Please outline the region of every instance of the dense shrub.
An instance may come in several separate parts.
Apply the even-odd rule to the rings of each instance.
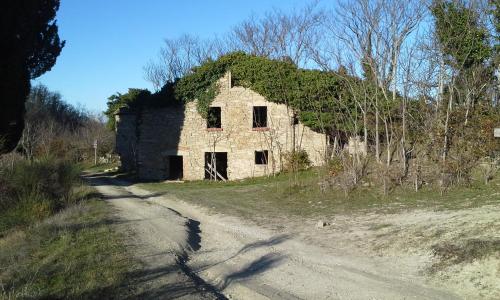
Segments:
[[[17,226],[28,225],[49,216],[76,201],[73,191],[79,180],[79,169],[73,164],[67,162],[50,159],[45,159],[31,162],[27,161],[21,161],[14,164],[12,168],[5,168],[0,171],[1,176],[0,181],[0,235],[7,230]]]

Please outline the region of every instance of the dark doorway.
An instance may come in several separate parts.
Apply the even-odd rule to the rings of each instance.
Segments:
[[[183,156],[168,156],[168,174],[167,179],[170,180],[179,180],[183,178]]]
[[[227,152],[205,152],[205,179],[216,180],[227,180]]]

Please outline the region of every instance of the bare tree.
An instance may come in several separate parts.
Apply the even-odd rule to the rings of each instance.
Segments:
[[[401,75],[399,67],[401,50],[408,38],[417,27],[424,16],[425,8],[421,0],[402,1],[390,0],[356,0],[340,2],[336,11],[332,13],[325,27],[329,35],[328,43],[323,43],[322,48],[314,53],[314,58],[322,68],[329,69],[335,66],[332,59],[338,62],[340,57],[347,57],[353,65],[351,69],[354,76],[361,77],[372,82],[379,88],[371,91],[372,96],[370,105],[363,104],[358,106],[367,113],[367,109],[372,109],[375,117],[375,156],[378,162],[381,154],[380,129],[380,123],[383,123],[385,133],[387,157],[386,164],[391,164],[393,148],[394,134],[391,106],[392,107],[396,101]]]
[[[320,29],[326,17],[326,13],[324,9],[319,6],[319,1],[314,1],[304,7],[297,9],[289,13],[276,9],[268,13],[261,18],[253,16],[234,27],[230,34],[232,42],[231,48],[241,50],[255,55],[277,59],[289,59],[294,63],[300,67],[304,67],[311,62],[309,49],[314,49],[320,42],[322,35]]]
[[[203,63],[209,59],[214,59],[225,51],[224,41],[218,39],[204,40],[192,35],[185,34],[178,38],[174,39],[165,39],[165,44],[161,49],[156,60],[152,60],[144,67],[145,79],[151,82],[156,90],[160,89],[168,82],[180,78],[190,72],[192,68]]]

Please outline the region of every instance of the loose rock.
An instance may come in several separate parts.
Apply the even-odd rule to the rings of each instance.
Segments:
[[[322,228],[327,226],[330,225],[329,223],[321,220],[319,220],[316,225],[317,228]]]

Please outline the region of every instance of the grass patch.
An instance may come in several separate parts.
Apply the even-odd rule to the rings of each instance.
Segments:
[[[432,247],[432,250],[435,256],[439,258],[439,262],[435,263],[432,267],[431,271],[437,271],[448,266],[461,263],[470,263],[476,260],[478,260],[494,254],[500,255],[500,240],[469,239],[457,244],[448,242],[437,244]]]
[[[8,299],[15,298],[42,298],[46,299],[77,298],[119,298],[124,293],[123,286],[127,279],[126,275],[131,262],[123,245],[120,235],[114,231],[109,214],[109,207],[101,200],[91,200],[72,206],[36,225],[28,229],[13,231],[0,240],[0,298]]]
[[[216,211],[240,215],[253,218],[275,216],[285,214],[305,217],[327,215],[357,211],[396,212],[409,209],[420,208],[445,209],[460,209],[500,203],[500,181],[498,177],[487,186],[478,181],[467,187],[458,187],[450,189],[442,196],[438,188],[427,186],[416,192],[409,187],[397,187],[386,197],[380,188],[360,186],[345,196],[343,192],[336,189],[332,189],[322,192],[318,183],[324,175],[322,168],[315,168],[295,174],[280,174],[274,177],[264,177],[228,182],[194,181],[180,184],[166,183],[141,183],[139,186],[150,191],[174,195],[189,202],[210,208]]]

